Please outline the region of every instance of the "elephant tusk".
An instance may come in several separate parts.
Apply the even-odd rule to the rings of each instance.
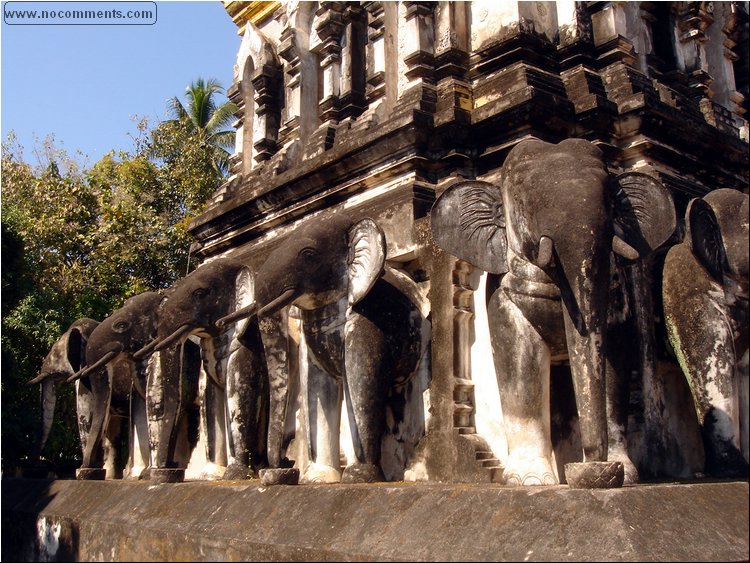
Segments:
[[[238,310],[233,313],[219,319],[215,322],[215,326],[220,329],[226,325],[251,316],[255,315],[257,311],[257,304],[255,302]]]
[[[639,252],[629,244],[619,237],[620,236],[614,235],[612,243],[612,248],[615,253],[629,260],[637,260],[640,256]]]
[[[121,353],[123,349],[122,345],[118,345],[118,349],[109,352],[93,365],[83,368],[67,379],[67,383],[71,383],[83,377],[85,377],[95,370],[100,368],[109,363],[113,359]]]
[[[153,340],[137,351],[133,355],[133,360],[141,360],[146,356],[152,353],[154,349],[159,342],[158,338]]]
[[[47,373],[41,373],[36,377],[26,383],[26,385],[30,386],[33,385],[40,383],[46,379],[51,374]]]
[[[260,309],[257,314],[259,316],[272,313],[280,309],[291,302],[292,302],[296,294],[295,289],[289,289]]]
[[[550,266],[552,262],[553,256],[554,242],[549,236],[541,236],[539,243],[539,249],[536,264],[539,268],[544,269]]]
[[[187,324],[180,327],[176,330],[169,336],[154,345],[153,350],[154,352],[163,350],[178,341],[183,337],[189,334],[193,330],[191,326]]]

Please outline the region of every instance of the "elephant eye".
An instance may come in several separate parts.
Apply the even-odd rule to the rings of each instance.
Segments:
[[[126,331],[130,328],[131,324],[127,321],[123,320],[119,320],[113,324],[113,330],[116,332],[121,333]]]
[[[299,252],[299,256],[304,259],[309,260],[314,259],[318,256],[318,252],[314,248],[306,247]]]
[[[202,298],[206,296],[209,292],[210,291],[206,288],[198,288],[193,291],[193,297],[198,298]]]

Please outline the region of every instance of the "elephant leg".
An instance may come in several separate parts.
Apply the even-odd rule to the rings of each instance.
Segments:
[[[268,413],[268,398],[267,379],[259,334],[255,328],[252,347],[241,346],[229,355],[226,372],[227,428],[229,439],[229,464],[223,479],[243,479],[252,478],[254,469],[266,465],[266,444]]]
[[[200,478],[211,480],[221,478],[227,465],[227,450],[225,428],[225,399],[224,390],[220,388],[210,379],[202,369],[200,385],[200,390],[202,395],[201,408],[201,434],[205,437],[206,463],[200,474]]]
[[[346,468],[342,477],[342,482],[362,482],[383,481],[384,477],[380,466],[382,437],[385,431],[385,406],[387,389],[380,369],[385,353],[385,338],[381,330],[365,317],[353,312],[345,331],[345,367],[344,388],[353,448],[357,464]]]
[[[749,464],[740,451],[739,427],[740,421],[737,387],[739,374],[733,332],[727,309],[722,302],[718,302],[711,294],[724,296],[721,288],[712,282],[705,282],[710,291],[681,291],[682,285],[667,275],[675,268],[667,268],[675,255],[669,254],[665,266],[664,295],[664,308],[669,337],[681,367],[688,381],[702,428],[702,432],[706,459],[705,466],[706,473],[718,477],[747,476]],[[691,279],[701,279],[689,271],[679,274]]]
[[[188,340],[175,347],[170,347],[154,354],[149,364],[146,399],[149,436],[153,466],[149,473],[149,479],[155,482],[180,482],[184,480],[184,471],[190,456],[187,432],[187,407],[191,402],[189,387],[191,377],[196,377],[193,373],[200,369],[200,353],[198,347]]]
[[[77,473],[77,478],[82,480],[95,479],[104,479],[106,472],[104,468],[104,446],[103,441],[106,429],[109,423],[109,409],[111,397],[111,383],[108,375],[100,374],[95,374],[84,381],[80,380],[76,382],[76,402],[78,414],[79,430],[82,436],[83,453],[82,466]]]
[[[174,452],[170,446],[173,444],[173,437],[177,431],[180,390],[180,374],[177,355],[181,346],[167,348],[153,354],[150,362],[146,388],[146,412],[148,421],[149,435],[153,458],[153,468],[158,470],[174,467]]]
[[[639,478],[638,471],[629,456],[627,438],[630,396],[630,384],[632,375],[642,373],[641,358],[641,345],[637,351],[628,344],[633,342],[640,343],[640,338],[635,330],[631,318],[622,324],[612,327],[609,332],[608,340],[611,344],[608,348],[606,362],[607,423],[608,435],[608,461],[622,461],[624,469],[624,484],[633,484],[638,482]]]
[[[150,466],[150,448],[148,432],[148,420],[146,412],[146,400],[134,389],[131,390],[130,413],[129,467],[128,478],[133,479],[141,478],[142,473]]]
[[[197,401],[199,390],[200,366],[201,362],[199,346],[188,340],[183,344],[180,367],[180,392],[181,402],[178,414],[178,429],[174,436],[175,440],[174,445],[170,444],[170,451],[174,451],[172,461],[174,461],[177,467],[186,468],[191,458],[193,451],[197,444],[199,435],[200,406]]]
[[[285,424],[291,395],[289,383],[294,381],[292,359],[289,350],[288,319],[288,309],[283,309],[278,312],[264,318],[261,324],[262,342],[265,353],[268,377],[269,391],[269,421],[267,442],[268,446],[267,453],[269,466],[273,468],[281,467],[284,445]]]
[[[508,485],[548,485],[557,483],[551,464],[550,405],[550,351],[546,343],[531,323],[501,287],[493,293],[488,304],[490,333],[509,451],[504,472],[504,479]]]
[[[340,481],[340,451],[339,447],[340,435],[341,403],[341,382],[326,372],[311,359],[308,364],[308,426],[311,463],[300,480],[303,483],[334,483]]]
[[[110,413],[104,432],[102,440],[103,459],[104,459],[103,465],[106,473],[106,479],[122,479],[126,460],[129,417]]]

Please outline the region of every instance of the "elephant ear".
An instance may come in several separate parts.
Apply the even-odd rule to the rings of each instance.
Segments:
[[[69,330],[67,348],[67,356],[73,372],[80,370],[85,365],[85,350],[87,339],[85,335],[77,327],[73,327]]]
[[[90,319],[78,320],[64,333],[58,339],[51,348],[43,362],[40,375],[29,381],[28,386],[40,383],[51,376],[62,373],[71,375],[83,367],[85,363],[85,349],[88,336],[98,323]]]
[[[245,307],[253,303],[255,299],[254,277],[250,268],[244,266],[239,269],[235,279],[235,311]]]
[[[349,230],[348,285],[348,302],[350,307],[365,297],[376,281],[384,272],[386,253],[385,235],[380,227],[371,219],[365,218],[352,226]]]
[[[709,192],[702,199],[711,206],[717,221],[724,251],[726,255],[726,274],[741,283],[747,283],[750,266],[750,256],[748,252],[750,226],[749,221],[749,211],[750,197],[746,194],[734,189],[720,188]]]
[[[644,258],[669,239],[676,227],[676,215],[674,203],[671,194],[660,182],[650,175],[636,172],[628,172],[616,177],[613,188],[614,227],[615,233],[613,248],[615,252],[630,259]]]
[[[716,281],[722,281],[723,273],[728,269],[726,253],[722,239],[719,223],[711,206],[704,199],[696,198],[689,203],[686,215],[686,236],[687,242],[693,253]]]
[[[503,274],[507,272],[507,241],[502,199],[500,189],[492,184],[480,181],[461,181],[449,187],[434,203],[431,213],[431,224],[432,236],[437,244],[452,255],[464,260],[485,271],[496,274]]]

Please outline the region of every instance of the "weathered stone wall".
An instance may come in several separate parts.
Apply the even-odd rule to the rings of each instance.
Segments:
[[[748,559],[748,483],[665,484],[609,490],[574,490],[563,486],[541,489],[505,488],[494,485],[379,484],[261,488],[257,481],[150,485],[146,482],[2,480],[2,559],[9,561],[526,561],[739,561]]]

